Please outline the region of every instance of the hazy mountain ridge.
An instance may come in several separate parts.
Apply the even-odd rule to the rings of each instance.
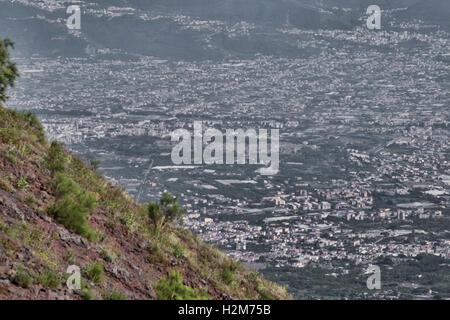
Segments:
[[[302,53],[281,30],[294,28],[312,30],[320,29],[339,30],[350,30],[364,25],[365,9],[374,1],[334,1],[254,0],[242,1],[238,0],[216,1],[197,0],[187,1],[144,1],[140,0],[120,1],[79,1],[82,8],[82,32],[70,32],[65,25],[67,15],[65,11],[70,2],[64,1],[23,1],[0,1],[0,27],[4,33],[16,39],[18,51],[27,55],[38,53],[46,55],[81,56],[85,54],[88,46],[98,49],[117,49],[128,53],[178,59],[216,59],[262,54],[280,56],[294,56]],[[409,8],[386,17],[387,23],[395,18],[407,21],[420,17],[427,23],[441,24],[444,28],[449,27],[446,18],[450,10],[444,0],[435,0],[422,3],[415,0],[407,0],[394,3],[387,1],[376,1],[382,9]]]

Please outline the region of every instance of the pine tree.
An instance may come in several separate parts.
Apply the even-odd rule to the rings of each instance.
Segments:
[[[6,91],[8,87],[13,87],[16,79],[19,75],[18,70],[15,63],[10,60],[10,54],[8,48],[10,47],[14,50],[14,43],[8,38],[4,39],[0,38],[0,102],[6,102],[8,98],[6,95]]]
[[[160,199],[159,203],[154,202],[150,202],[148,206],[148,216],[156,229],[161,229],[166,223],[174,221],[181,217],[184,212],[184,209],[180,207],[178,201],[178,197],[173,197],[171,193],[164,193],[163,197]]]

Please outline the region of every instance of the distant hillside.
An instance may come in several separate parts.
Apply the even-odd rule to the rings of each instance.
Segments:
[[[321,1],[305,0],[138,0],[121,1],[101,0],[79,1],[82,11],[82,23],[81,32],[70,32],[65,25],[67,2],[52,0],[53,6],[44,6],[42,2],[27,0],[16,1],[8,0],[0,0],[0,31],[14,38],[19,52],[29,56],[36,54],[50,57],[63,56],[73,57],[84,56],[89,52],[87,48],[114,50],[120,50],[125,55],[143,55],[182,60],[235,58],[246,57],[261,54],[288,57],[302,56],[303,52],[296,47],[296,42],[280,31],[284,28],[295,28],[308,30],[327,29],[350,30],[365,24],[362,19],[368,6],[377,3],[384,11],[396,8],[408,8],[408,10],[395,12],[393,18],[406,22],[419,18],[428,23],[448,27],[449,2],[445,0],[433,0],[429,1],[407,0],[392,1],[384,0],[325,0]]]
[[[189,231],[173,224],[161,229],[152,229],[147,212],[147,207],[136,202],[121,189],[112,185],[94,170],[95,163],[89,166],[75,156],[67,152],[56,142],[48,144],[41,125],[33,114],[14,111],[0,106],[0,299],[151,299],[164,298],[219,299],[290,299],[285,289],[260,277],[256,272],[247,270],[238,262],[234,261],[214,247],[205,243]],[[65,283],[68,276],[66,270],[69,265],[79,266],[83,277],[81,290],[69,291]]]
[[[450,1],[446,0],[429,0],[427,1],[422,1],[418,2],[413,5],[409,6],[407,10],[404,12],[403,17],[408,17],[422,20],[428,23],[432,23],[447,28],[447,31],[450,27]]]

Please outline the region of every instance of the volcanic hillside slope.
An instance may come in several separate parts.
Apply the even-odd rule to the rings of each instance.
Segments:
[[[38,120],[30,113],[22,113],[0,106],[0,299],[155,299],[159,298],[226,299],[290,299],[285,289],[263,279],[256,273],[248,270],[212,246],[203,242],[189,231],[173,224],[169,224],[159,231],[152,230],[147,213],[147,206],[137,203],[121,189],[113,185],[78,158],[67,152],[57,143],[49,144]],[[82,274],[81,290],[70,291],[66,286],[67,268],[71,265],[79,266]],[[172,272],[172,278],[167,277],[170,270],[178,270],[180,274]]]

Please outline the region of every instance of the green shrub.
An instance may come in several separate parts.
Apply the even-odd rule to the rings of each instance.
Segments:
[[[57,288],[61,283],[61,277],[51,269],[45,269],[42,274],[38,276],[38,282],[44,286],[45,287],[53,288]]]
[[[243,271],[245,269],[241,262],[233,260],[230,260],[228,263],[228,268],[234,273],[236,271]]]
[[[53,173],[57,172],[62,171],[64,170],[68,159],[67,155],[63,148],[63,144],[59,143],[56,141],[52,141],[51,145],[48,152],[46,159],[47,168]]]
[[[75,260],[75,256],[72,250],[70,249],[68,249],[65,254],[63,258],[64,260],[65,261],[69,263],[73,263]]]
[[[97,170],[100,164],[100,161],[96,159],[90,159],[89,161],[91,168],[95,171]]]
[[[161,278],[158,282],[155,289],[158,299],[163,300],[208,300],[209,298],[200,290],[194,289],[187,286],[183,284],[182,276],[180,272],[176,270],[171,270],[167,277]]]
[[[36,203],[36,199],[33,194],[29,194],[25,199],[25,204],[26,204],[31,207],[32,206]]]
[[[32,282],[32,279],[30,275],[26,270],[20,269],[11,279],[13,283],[23,288],[29,288]]]
[[[128,298],[121,292],[117,290],[114,289],[110,292],[105,292],[102,296],[104,300],[127,300]]]
[[[34,113],[30,111],[29,111],[22,114],[24,120],[28,122],[28,125],[34,129],[37,135],[39,143],[40,142],[44,142],[45,140],[45,134],[44,129],[42,125]]]
[[[174,245],[172,249],[172,253],[175,257],[179,259],[183,257],[184,255],[184,251],[181,245],[177,243],[177,244]]]
[[[0,141],[1,141],[6,144],[10,144],[17,145],[21,143],[21,131],[15,128],[0,128]]]
[[[7,38],[4,39],[0,38],[0,102],[6,102],[8,98],[6,91],[8,87],[14,87],[15,79],[19,77],[19,73],[15,63],[12,61],[10,59],[9,47],[14,48],[14,42]]]
[[[94,240],[95,236],[93,231],[90,227],[88,221],[88,214],[95,208],[97,200],[96,196],[92,194],[82,190],[76,182],[61,173],[56,174],[55,182],[57,195],[57,201],[47,209],[47,213],[61,223],[68,229],[90,240]]]
[[[11,163],[14,164],[16,163],[16,159],[14,155],[12,154],[6,154],[5,158]]]
[[[22,176],[21,175],[17,181],[17,186],[19,190],[24,190],[28,187],[28,183],[25,177]]]
[[[0,250],[4,252],[7,256],[12,257],[14,257],[15,253],[16,252],[18,248],[14,242],[8,240],[8,238],[0,238]],[[8,234],[10,233],[10,228],[4,224],[0,224],[0,231],[5,233]]]
[[[90,290],[86,288],[82,290],[82,299],[85,300],[93,300],[94,298],[93,294],[92,294],[91,290]]]
[[[95,283],[99,283],[103,282],[104,278],[104,269],[101,263],[97,262],[93,263],[85,266],[85,268],[84,272],[89,279],[93,282]]]
[[[270,291],[265,288],[260,284],[257,285],[256,290],[259,294],[261,298],[261,299],[266,300],[274,300],[275,298],[270,292]]]
[[[181,217],[185,210],[179,206],[178,197],[173,197],[171,193],[166,192],[160,200],[159,203],[153,202],[149,202],[147,210],[148,216],[155,229],[158,230],[162,228],[165,224],[176,220]]]
[[[225,263],[224,268],[221,273],[221,277],[224,282],[228,285],[230,285],[234,280],[234,275],[236,271],[244,269],[243,265],[239,262],[232,260],[230,260]]]
[[[228,285],[229,285],[233,282],[234,278],[233,273],[230,269],[227,268],[223,270],[221,274],[222,280]]]
[[[8,180],[5,178],[0,178],[0,189],[2,189],[8,192],[12,192],[12,187]]]
[[[167,258],[164,252],[161,250],[156,242],[154,242],[148,251],[149,251],[150,255],[148,259],[149,262],[154,263],[163,263],[167,261]]]
[[[105,242],[108,238],[107,235],[98,228],[95,228],[93,231],[93,236],[91,238],[100,243],[101,243]]]
[[[31,231],[27,231],[25,232],[24,243],[33,247],[39,247],[43,239],[43,233],[41,229],[34,229],[30,232]]]
[[[248,277],[248,280],[251,282],[253,282],[257,280],[259,276],[257,271],[252,271]]]
[[[100,253],[100,257],[106,262],[110,263],[114,261],[114,256],[107,251],[105,250],[104,250]]]

